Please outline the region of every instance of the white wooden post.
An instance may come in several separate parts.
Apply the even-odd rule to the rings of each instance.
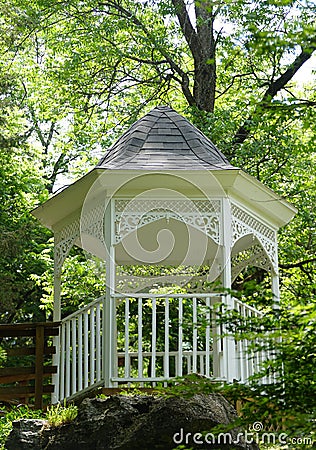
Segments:
[[[222,203],[222,247],[222,283],[224,289],[231,289],[231,252],[232,230],[231,204],[228,198],[223,198]],[[233,337],[225,336],[223,340],[223,367],[220,368],[221,373],[221,377],[225,378],[228,382],[232,382],[237,377],[236,368],[236,356],[235,341]],[[222,298],[228,310],[234,308],[233,297],[229,294]]]
[[[279,289],[279,275],[277,274],[272,274],[272,291],[274,303],[274,306],[277,310],[279,307],[280,294]]]
[[[210,378],[210,326],[211,316],[210,311],[211,305],[211,301],[210,297],[206,297],[206,326],[205,347],[205,352],[206,350],[205,357],[205,375]]]
[[[183,374],[183,299],[181,296],[178,301],[179,301],[178,323],[178,361],[177,372],[177,376],[182,376]]]
[[[157,330],[157,313],[156,302],[156,298],[152,298],[152,329],[151,350],[151,354],[152,352],[151,359],[151,377],[155,378],[156,376],[156,350]]]
[[[222,346],[221,344],[222,340],[220,336],[221,334],[221,326],[216,323],[217,318],[216,314],[218,309],[214,309],[211,314],[212,326],[213,348],[212,354],[213,360],[212,369],[213,375],[216,379],[221,377],[222,357]],[[219,298],[211,298],[211,306],[213,307],[215,303],[219,303]]]
[[[197,324],[197,298],[193,297],[192,301],[193,313],[193,317],[192,315],[193,321],[193,332],[192,353],[192,369],[193,373],[197,373],[197,343],[198,339]]]
[[[105,385],[105,387],[112,387],[113,385],[112,379],[116,374],[117,370],[116,343],[116,300],[114,296],[115,286],[115,259],[114,238],[115,215],[114,210],[114,199],[109,199],[106,205],[104,223],[104,231],[106,251],[106,294],[104,300],[103,311],[104,309],[103,334],[103,370]]]
[[[142,319],[142,312],[143,300],[140,296],[140,298],[138,298],[138,328],[137,326],[138,334],[137,357],[138,363],[138,377],[139,379],[143,378],[144,374],[143,373],[143,360],[142,339],[143,326]]]
[[[169,326],[169,297],[165,297],[165,318],[164,341],[164,348],[165,346],[164,353],[164,378],[168,379],[169,377],[169,331],[170,333]]]
[[[125,298],[125,341],[124,348],[125,346],[124,353],[125,373],[125,378],[130,378],[130,368],[129,347],[129,317],[130,313],[129,302],[129,298]]]

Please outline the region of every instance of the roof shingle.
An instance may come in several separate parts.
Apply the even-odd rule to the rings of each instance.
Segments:
[[[235,169],[228,160],[207,137],[186,119],[167,106],[160,106],[155,108],[132,125],[113,145],[99,162],[95,168],[114,169],[155,170],[192,170],[203,169],[214,170]]]

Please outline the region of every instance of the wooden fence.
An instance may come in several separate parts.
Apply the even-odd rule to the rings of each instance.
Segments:
[[[47,345],[48,337],[59,336],[59,322],[45,322],[41,323],[25,323],[0,325],[0,338],[13,340],[14,345],[6,350],[7,355],[10,366],[8,367],[0,368],[0,401],[12,401],[17,400],[24,403],[29,397],[34,397],[34,405],[35,409],[43,409],[43,394],[52,393],[55,387],[51,384],[44,384],[44,378],[52,377],[51,375],[57,373],[57,366],[45,365],[45,356],[50,356],[56,352],[55,346]],[[16,363],[11,366],[10,361],[15,358],[23,358],[22,365]]]

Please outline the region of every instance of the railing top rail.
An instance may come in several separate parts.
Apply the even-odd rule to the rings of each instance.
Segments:
[[[142,298],[146,299],[151,298],[151,299],[168,298],[220,298],[229,295],[229,292],[216,293],[211,293],[168,293],[155,294],[149,293],[116,293],[112,294],[112,298],[120,299],[127,298],[135,298],[137,299]],[[43,325],[52,327],[53,326],[57,327],[60,323],[64,323],[79,316],[90,309],[92,307],[101,302],[105,299],[105,295],[104,295],[91,302],[79,310],[71,314],[66,317],[60,322],[44,322]],[[234,302],[244,307],[248,310],[258,315],[262,315],[262,312],[251,306],[244,303],[237,298],[233,297]],[[34,327],[39,324],[34,323],[32,324],[15,324],[23,327],[21,326],[29,325]],[[8,325],[0,325],[0,327],[6,326]]]
[[[100,297],[86,305],[79,310],[69,315],[62,319],[61,323],[67,322],[68,321],[78,316],[79,316],[92,307],[97,304],[102,302],[105,297],[105,295],[104,295]]]
[[[155,294],[147,293],[116,293],[112,295],[115,298],[210,298],[226,296],[229,294],[227,293],[200,293],[192,294],[184,293],[180,294],[168,293]]]

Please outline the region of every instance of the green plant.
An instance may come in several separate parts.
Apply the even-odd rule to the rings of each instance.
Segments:
[[[50,407],[48,409],[46,417],[49,425],[56,427],[64,424],[69,423],[74,420],[77,416],[78,412],[78,410],[77,406],[73,405],[66,406],[66,404],[65,403],[63,407],[59,402],[57,405],[53,405]]]
[[[97,399],[105,400],[109,398],[109,396],[102,393],[98,394],[96,396]]]

